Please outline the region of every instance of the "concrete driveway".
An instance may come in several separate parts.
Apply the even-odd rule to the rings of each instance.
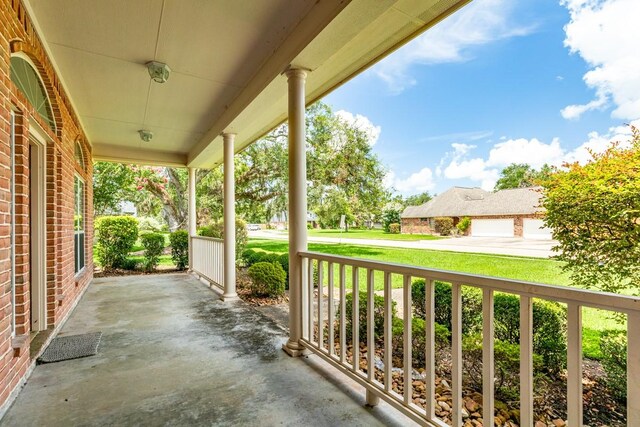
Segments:
[[[377,239],[364,239],[321,237],[309,236],[309,242],[328,243],[338,243],[360,245],[418,249],[427,249],[460,252],[482,253],[543,258],[547,258],[555,254],[552,249],[558,242],[551,240],[534,240],[518,238],[462,237],[434,240],[406,241],[383,240]],[[249,232],[249,237],[288,240],[287,234],[279,231],[263,230]]]

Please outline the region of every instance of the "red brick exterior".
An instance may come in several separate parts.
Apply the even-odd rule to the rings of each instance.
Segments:
[[[45,132],[48,140],[46,150],[46,250],[47,321],[50,329],[60,325],[93,277],[92,244],[93,236],[92,173],[91,149],[50,62],[21,1],[17,0],[0,0],[0,314],[0,408],[23,380],[33,361],[30,357],[30,306],[31,302],[30,279],[30,181],[29,160],[30,122],[37,122]],[[56,129],[52,130],[31,107],[23,94],[15,87],[10,78],[10,59],[12,54],[27,55],[35,65],[50,98]],[[16,294],[15,301],[16,323],[16,338],[11,337],[11,294],[10,232],[11,228],[10,203],[10,118],[12,109],[15,113],[15,142],[16,164],[15,170],[16,232]],[[85,268],[76,278],[74,270],[74,174],[81,176],[85,183]],[[81,143],[85,160],[84,169],[76,164],[74,154],[75,142]],[[18,350],[14,347],[20,342],[25,342]]]
[[[404,218],[401,220],[402,234],[435,234],[435,231],[430,228],[428,219],[416,218]],[[514,237],[523,237],[523,222],[524,218],[540,218],[539,215],[497,215],[493,216],[474,216],[469,219],[514,219]],[[472,231],[472,226],[470,226],[465,235],[471,235]],[[459,218],[454,218],[454,224],[458,223]]]

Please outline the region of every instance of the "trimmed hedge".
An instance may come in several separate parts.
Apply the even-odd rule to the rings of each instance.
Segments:
[[[236,260],[240,260],[248,241],[247,225],[245,221],[239,218],[237,218],[235,222],[235,246]],[[222,239],[223,237],[223,221],[219,221],[206,226],[198,228],[197,234],[201,236]]]
[[[278,261],[286,273],[286,277],[285,288],[287,291],[289,288],[289,255],[287,253],[279,255],[278,260]]]
[[[189,235],[187,231],[183,230],[179,230],[170,234],[169,238],[171,247],[172,259],[174,263],[179,270],[183,270],[187,267],[188,263],[189,253]]]
[[[374,330],[375,338],[379,339],[383,336],[384,330],[384,297],[380,295],[374,295]],[[359,319],[359,341],[363,343],[367,341],[367,292],[359,292],[359,311],[358,315]],[[353,293],[347,293],[345,300],[346,339],[351,341],[353,326]],[[395,300],[392,303],[392,315],[394,318],[397,312]],[[336,318],[340,318],[340,308],[338,308]]]
[[[98,261],[104,269],[120,268],[124,266],[128,255],[136,241],[138,237],[138,222],[135,218],[128,216],[106,216],[96,219],[95,226],[97,240],[96,247],[96,253]]]
[[[412,362],[413,366],[423,366],[425,361],[426,345],[425,321],[419,318],[413,316],[412,321]],[[404,321],[400,318],[394,317],[392,328],[392,346],[394,355],[402,360],[404,356]],[[441,349],[448,345],[450,341],[450,332],[445,326],[435,323],[434,328],[434,335],[436,347]]]
[[[143,267],[147,271],[153,271],[159,263],[159,259],[164,250],[165,244],[165,238],[163,234],[155,233],[148,233],[140,236],[141,243],[145,250],[144,255]]]
[[[389,224],[389,233],[392,234],[400,234],[401,230],[401,227],[399,223],[393,223]]]
[[[453,219],[449,217],[435,217],[434,220],[434,227],[436,232],[443,236],[450,235],[453,228]]]
[[[250,258],[257,252],[252,249],[247,249],[242,252],[241,257],[242,260],[245,265],[246,266],[250,266]]]
[[[252,293],[257,296],[263,296],[278,297],[284,295],[286,274],[279,263],[265,262],[258,262],[249,268],[248,273],[252,280]]]
[[[602,362],[603,367],[607,375],[607,386],[617,400],[626,403],[627,399],[627,340],[626,331],[620,330],[605,330],[601,336],[600,347],[603,355]]]

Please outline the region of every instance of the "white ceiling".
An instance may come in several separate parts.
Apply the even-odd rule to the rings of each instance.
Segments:
[[[308,100],[312,101],[322,96],[464,4],[466,0],[245,0],[28,0],[27,5],[93,147],[94,158],[148,164],[186,165],[209,168],[222,161],[220,132],[238,132],[236,149],[240,150],[286,119],[286,80],[280,75],[289,64],[311,69],[308,80]],[[168,82],[159,85],[150,80],[144,63],[153,60],[167,63],[173,69]],[[149,129],[155,134],[152,142],[144,143],[138,138],[138,129]]]

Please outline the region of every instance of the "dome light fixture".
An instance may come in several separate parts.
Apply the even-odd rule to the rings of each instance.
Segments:
[[[150,76],[152,80],[158,83],[164,83],[168,80],[171,70],[167,64],[155,61],[151,61],[146,64]]]
[[[151,131],[147,130],[139,130],[138,132],[141,140],[145,142],[149,142],[153,137],[153,133]]]

